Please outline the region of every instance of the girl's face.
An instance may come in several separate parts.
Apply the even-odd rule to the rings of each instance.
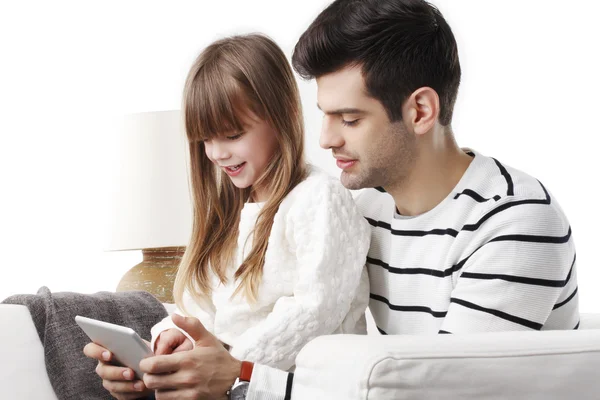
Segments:
[[[267,122],[248,111],[248,116],[241,119],[245,129],[241,132],[229,132],[225,135],[220,136],[204,141],[206,155],[214,164],[220,167],[230,178],[235,186],[239,188],[246,188],[252,186],[265,171],[278,146],[275,130]],[[261,188],[255,188],[256,191],[254,201],[261,202],[265,201],[268,194]]]

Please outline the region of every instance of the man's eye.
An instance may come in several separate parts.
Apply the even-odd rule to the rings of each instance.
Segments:
[[[360,119],[356,119],[356,120],[349,121],[342,119],[342,123],[344,126],[348,126],[351,127],[357,125]]]

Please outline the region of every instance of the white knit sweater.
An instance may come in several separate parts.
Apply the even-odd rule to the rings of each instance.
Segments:
[[[369,299],[369,286],[365,263],[370,241],[370,227],[356,207],[350,193],[340,184],[339,180],[313,168],[307,179],[294,188],[281,204],[275,216],[269,241],[257,303],[249,304],[241,296],[231,297],[237,285],[232,279],[224,286],[213,276],[212,302],[197,305],[188,293],[184,294],[184,307],[191,315],[200,319],[204,326],[222,341],[232,346],[231,353],[236,358],[286,370],[294,366],[296,355],[306,343],[317,336],[335,333],[367,333],[364,315]],[[236,254],[236,264],[231,266],[229,273],[230,278],[251,248],[251,240],[245,240],[250,236],[262,204],[248,202],[242,210]],[[175,326],[168,316],[152,329],[152,348],[160,332]]]

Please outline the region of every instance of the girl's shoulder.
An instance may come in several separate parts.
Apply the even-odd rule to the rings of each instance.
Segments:
[[[310,231],[318,230],[323,231],[324,226],[334,226],[346,231],[352,231],[354,235],[358,235],[368,242],[368,238],[370,234],[369,224],[359,211],[349,190],[342,185],[339,179],[315,167],[311,167],[308,177],[294,188],[282,203],[279,210],[281,217],[285,218],[286,224],[295,229]],[[306,238],[312,238],[307,232]]]
[[[326,195],[332,193],[350,193],[341,183],[339,179],[327,173],[323,170],[315,166],[309,165],[308,168],[308,176],[301,182],[289,193],[288,197],[302,197],[306,196],[311,197],[320,197],[320,195]]]
[[[354,206],[354,202],[350,191],[343,186],[338,178],[334,177],[317,167],[313,166],[309,166],[308,171],[308,176],[294,188],[282,202],[282,206],[289,209],[296,208],[303,208],[313,205],[320,205],[324,206],[333,202],[341,205],[346,204]]]

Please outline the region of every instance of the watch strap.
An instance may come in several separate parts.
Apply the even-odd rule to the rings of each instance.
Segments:
[[[239,380],[242,381],[250,382],[253,370],[254,364],[254,363],[247,361],[242,361],[240,373]]]

